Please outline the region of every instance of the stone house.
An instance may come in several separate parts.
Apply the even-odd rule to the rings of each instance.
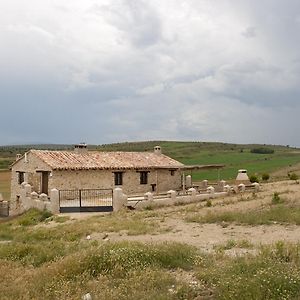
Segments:
[[[176,190],[182,188],[181,175],[181,171],[184,166],[183,164],[161,153],[161,149],[158,145],[154,148],[154,152],[109,152],[87,151],[87,146],[84,144],[75,145],[74,151],[63,151],[31,150],[21,157],[18,157],[11,167],[12,172],[11,185],[11,201],[16,200],[20,194],[22,182],[29,183],[38,194],[44,193],[48,195],[52,188],[60,190],[85,189],[113,189],[120,186],[126,194],[140,194],[148,192],[165,192],[171,189]]]

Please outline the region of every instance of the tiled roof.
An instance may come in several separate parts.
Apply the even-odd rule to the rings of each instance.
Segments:
[[[93,169],[140,169],[163,168],[179,168],[183,166],[181,163],[169,157],[162,154],[157,154],[150,152],[98,152],[94,151],[83,153],[79,153],[68,151],[58,151],[36,150],[31,150],[30,152],[35,155],[55,170],[74,169],[72,170]]]

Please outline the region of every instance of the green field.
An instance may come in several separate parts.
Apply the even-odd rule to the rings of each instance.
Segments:
[[[279,170],[283,168],[290,168],[300,163],[300,151],[296,148],[292,148],[284,146],[272,145],[254,145],[256,144],[243,145],[220,143],[192,142],[176,142],[155,141],[151,142],[147,142],[125,143],[104,145],[96,147],[97,150],[108,151],[150,151],[155,145],[159,144],[162,148],[163,153],[172,157],[187,165],[202,164],[200,165],[211,164],[225,164],[219,175],[217,170],[205,171],[197,171],[192,173],[194,180],[201,180],[205,179],[212,180],[217,180],[220,175],[220,179],[229,180],[235,179],[237,174],[238,169],[247,169],[249,174],[254,174],[271,173]],[[250,150],[257,147],[262,147],[275,150],[273,154],[261,154],[251,153]],[[283,175],[287,178],[287,172]]]

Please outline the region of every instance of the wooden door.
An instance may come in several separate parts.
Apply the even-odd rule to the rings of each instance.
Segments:
[[[48,184],[49,176],[49,172],[42,172],[41,185],[41,192],[47,194],[48,196]]]

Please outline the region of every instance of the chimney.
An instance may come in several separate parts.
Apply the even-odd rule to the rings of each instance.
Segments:
[[[79,143],[81,144],[76,144],[74,147],[74,152],[78,154],[82,154],[87,153],[88,149],[87,148],[87,144],[85,143]]]
[[[161,152],[161,147],[159,146],[155,146],[154,149],[154,153],[159,155],[163,152]]]

